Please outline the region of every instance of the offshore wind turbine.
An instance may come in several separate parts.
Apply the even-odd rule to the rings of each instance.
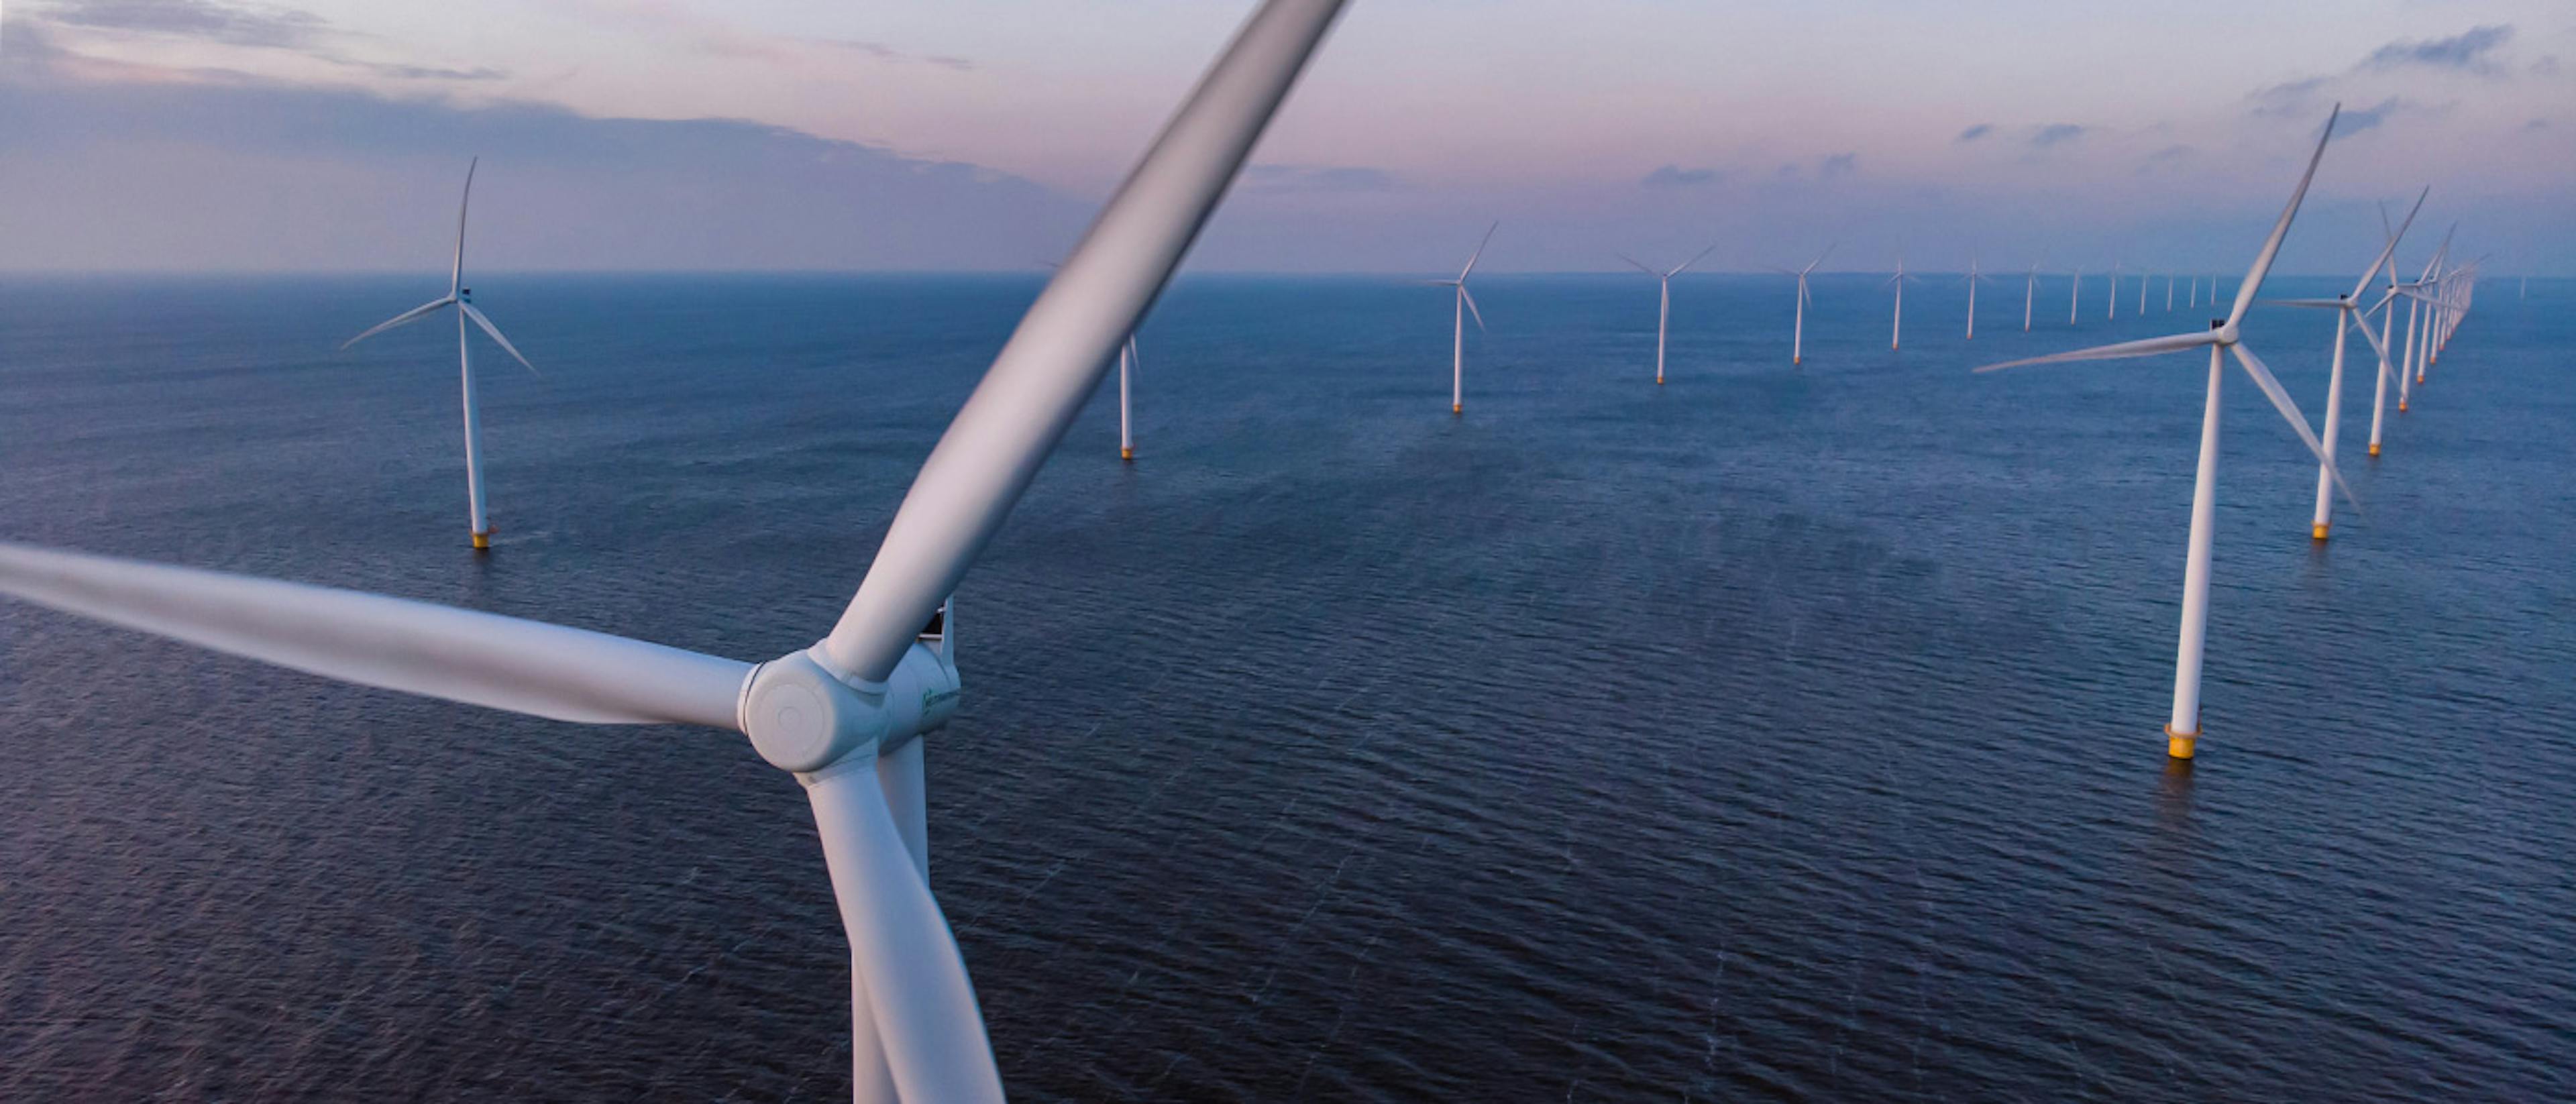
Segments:
[[[2026,275],[2025,318],[2024,330],[2027,334],[2032,328],[2033,309],[2035,302],[2036,272],[2040,262],[2034,260]]]
[[[1432,286],[1446,286],[1454,289],[1453,350],[1453,415],[1463,414],[1463,324],[1471,314],[1483,331],[1485,326],[1467,285],[1467,280],[1481,256],[1482,251],[1499,225],[1497,220],[1481,240],[1457,278],[1453,280],[1429,281]]]
[[[2174,308],[2175,276],[2168,271],[2167,280],[2167,292],[2165,306],[2165,312],[2170,313]]]
[[[2142,273],[2138,282],[2139,299],[2136,313],[2141,317],[2146,313],[2147,299],[2152,280],[2151,273]]]
[[[2075,269],[2070,281],[2070,314],[2069,321],[2071,327],[2077,324],[2080,301],[2080,292],[2081,272],[2080,267]]]
[[[2401,362],[2398,381],[2400,386],[2398,410],[2402,414],[2409,411],[2412,384],[2422,382],[2426,354],[2433,315],[2426,292],[2437,285],[2435,275],[2445,259],[2457,226],[2456,221],[2446,232],[2445,237],[2414,283],[2403,287],[2409,302],[2409,318],[2406,355]],[[2423,323],[2419,333],[2419,312]]]
[[[1670,304],[1669,285],[1672,278],[1699,261],[1715,248],[1714,243],[1683,263],[1668,270],[1657,271],[1623,254],[1620,258],[1660,282],[1660,308],[1657,337],[1655,382],[1661,386],[1665,381],[1665,367]],[[1460,289],[1463,295],[1463,275]]]
[[[1341,0],[1264,0],[1193,91],[1030,309],[923,465],[840,621],[822,641],[758,665],[575,628],[377,595],[0,543],[0,592],[75,614],[334,679],[550,719],[586,724],[682,724],[743,733],[765,761],[794,775],[808,799],[851,952],[853,1098],[860,1102],[999,1102],[1004,1095],[978,1004],[950,927],[928,885],[922,741],[957,709],[959,682],[948,616],[950,597],[1106,373],[1110,355],[1163,287],[1341,7]]]
[[[2144,357],[2207,347],[2209,360],[2186,565],[2173,706],[2166,728],[2170,758],[2192,759],[2200,734],[2200,686],[2207,617],[2221,391],[2226,359],[2231,355],[2314,455],[2327,465],[2327,476],[2351,499],[2351,491],[2331,465],[2323,446],[2285,390],[2260,359],[2242,343],[2241,323],[2271,266],[2312,181],[2339,112],[2339,103],[2327,122],[2305,171],[2272,231],[2252,263],[2227,316],[2204,331],[2121,343],[1986,366],[1980,373],[2029,364]]]
[[[2387,264],[2430,191],[2428,186],[2395,230],[2387,233],[2384,247],[2357,281],[2352,290],[2333,299],[2297,299],[2278,301],[2283,305],[2336,311],[2336,325],[2323,434],[2323,449],[2316,502],[2312,522],[2312,540],[2322,542],[2329,539],[2335,455],[2338,443],[2347,332],[2357,325],[2365,339],[2379,352],[2381,391],[2385,389],[2386,359],[2384,346],[2370,331],[2359,299]]]
[[[1804,310],[1811,298],[1809,290],[1809,276],[1833,250],[1838,243],[1834,243],[1804,268],[1794,271],[1775,267],[1774,271],[1794,277],[1796,281],[1797,295],[1796,312],[1793,327],[1793,365],[1802,364],[1803,328]]]
[[[1895,290],[1894,305],[1894,317],[1891,334],[1891,351],[1900,348],[1903,297],[1904,285],[1911,277],[1905,272],[1903,258],[1899,255],[1895,274],[1886,281],[1886,286],[1892,286]]]
[[[1971,268],[1967,274],[1968,300],[1966,331],[1965,340],[1973,340],[1975,333],[1976,311],[1976,295],[1979,283],[1991,281],[1981,273],[1976,256],[1972,251]]]
[[[2381,331],[2374,345],[2379,361],[2379,371],[2376,376],[2367,455],[2374,460],[2381,455],[2387,394],[2392,373],[2402,372],[2402,368],[2392,369],[2390,354],[2396,301],[2402,297],[2394,255],[2383,265],[2388,289],[2374,309],[2380,312]],[[2384,202],[2379,208],[2384,233],[2394,237],[2395,232],[2388,222]],[[2366,331],[2368,320],[2366,312],[2360,320]]]
[[[1137,343],[1132,331],[1120,347],[1119,380],[1120,457],[1123,462],[1133,462],[1134,456],[1131,410],[1131,375],[1138,366]]]
[[[458,308],[457,322],[471,546],[478,551],[488,550],[490,531],[480,467],[479,442],[479,417],[466,323],[469,319],[505,351],[533,373],[534,367],[472,302],[470,289],[462,285],[462,258],[471,187],[479,159],[471,158],[460,204],[456,243],[451,272],[451,288],[449,294],[393,317],[342,343],[343,351],[372,336],[424,319],[451,306]]]
[[[2116,309],[2119,298],[2119,280],[2123,267],[2122,262],[2116,261],[2111,270],[2109,292],[2107,303],[2107,319],[2116,321]]]

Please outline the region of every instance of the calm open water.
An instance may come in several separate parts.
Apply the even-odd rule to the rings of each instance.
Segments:
[[[2042,285],[2038,334],[2019,333],[2020,288],[1991,289],[1971,348],[1953,277],[1909,296],[1908,349],[1891,355],[1877,277],[1820,279],[1805,371],[1788,366],[1789,282],[1714,275],[1677,280],[1671,385],[1650,384],[1655,289],[1636,276],[1482,280],[1491,333],[1471,338],[1466,418],[1448,416],[1447,293],[1375,280],[1185,279],[1143,329],[1137,465],[1116,462],[1114,385],[1088,411],[958,596],[967,704],[930,747],[933,877],[972,967],[1007,1083],[1022,1100],[2541,1100],[2576,1098],[2576,310],[2576,284],[2495,285],[2371,464],[2366,369],[2349,380],[2344,454],[2369,513],[2311,547],[2312,462],[2241,375],[2228,386],[2202,759],[2178,774],[2162,755],[2203,365],[2197,356],[1971,377],[1978,361],[2201,327],[2208,310],[2103,322],[2099,280],[2070,333],[2061,280]],[[11,1100],[847,1100],[847,959],[802,794],[736,737],[691,730],[588,729],[349,688],[0,602],[0,1098]],[[846,602],[915,468],[1036,289],[1035,278],[485,277],[478,301],[547,373],[532,378],[479,341],[495,551],[467,552],[450,323],[422,325],[341,355],[338,340],[438,292],[433,279],[15,280],[0,285],[0,537],[390,592],[762,659],[811,643]],[[2248,322],[2251,340],[2317,418],[2331,318],[2275,309]]]

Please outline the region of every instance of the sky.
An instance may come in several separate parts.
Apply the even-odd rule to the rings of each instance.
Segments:
[[[2432,186],[2412,262],[2456,219],[2462,256],[2493,253],[2489,271],[2576,276],[2576,5],[2562,0],[2173,0],[2157,4],[2014,0],[1936,5],[1878,0],[1355,0],[1190,260],[1196,271],[1427,273],[1454,269],[1490,221],[1503,223],[1485,262],[1497,271],[1590,271],[1673,264],[1714,243],[1709,269],[1797,268],[1831,246],[1825,270],[1986,269],[2241,271],[2282,204],[2331,104],[2345,112],[2280,272],[2356,274],[2381,244],[2377,209]],[[1061,255],[1251,6],[1248,0],[562,0],[0,0],[0,271],[400,271],[442,267],[467,158],[479,155],[471,251],[480,268],[529,270],[1029,270]]]

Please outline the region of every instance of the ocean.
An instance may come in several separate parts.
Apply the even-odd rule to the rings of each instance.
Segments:
[[[2017,274],[1986,290],[1971,343],[1956,275],[1909,293],[1906,349],[1890,352],[1883,276],[1821,276],[1796,370],[1786,278],[1693,273],[1675,280],[1669,384],[1652,384],[1655,285],[1640,276],[1495,276],[1476,283],[1490,331],[1469,330],[1465,416],[1449,415],[1449,293],[1381,278],[1184,277],[1140,329],[1136,463],[1118,462],[1114,380],[1088,408],[956,597],[964,706],[928,746],[933,881],[969,962],[1007,1086],[1019,1100],[1715,1100],[2532,1101],[2576,1098],[2576,458],[2576,281],[2495,282],[2371,462],[2367,347],[2353,341],[2341,450],[2366,510],[2310,541],[2315,464],[2242,374],[2227,379],[2202,745],[2188,769],[2163,755],[2203,373],[2199,356],[1971,375],[1985,361],[2206,327],[2207,308],[2104,319],[2098,276],[2072,329],[2063,278],[2045,279],[2026,335]],[[0,600],[0,1100],[848,1100],[847,956],[802,793],[738,737],[695,730],[584,728],[330,684]],[[1038,287],[1038,277],[479,275],[476,300],[544,372],[532,376],[476,338],[494,549],[468,550],[451,322],[423,324],[339,353],[337,342],[444,289],[422,276],[0,279],[0,538],[350,587],[584,626],[755,661],[811,644],[846,603],[914,471]],[[2258,308],[2246,335],[2320,423],[2332,316]],[[2270,294],[2331,294],[2335,280],[2277,279]]]

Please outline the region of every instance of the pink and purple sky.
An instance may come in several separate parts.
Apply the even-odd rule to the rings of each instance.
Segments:
[[[2282,271],[2342,272],[2377,250],[2376,205],[2433,185],[2415,263],[2449,221],[2497,273],[2576,274],[2576,6],[2561,0],[2308,0],[2100,4],[2015,0],[1959,5],[1688,0],[1357,0],[1192,259],[1197,270],[1420,272],[1452,268],[1489,219],[1505,223],[1488,261],[1497,270],[1608,270],[1621,252],[1670,264],[1715,241],[1717,270],[1798,264],[1839,239],[1831,269],[1964,269],[1973,250],[1989,268],[2241,270],[2332,102],[2347,110]],[[1245,12],[1249,0],[877,0],[454,0],[406,5],[370,0],[8,0],[0,12],[0,270],[408,270],[439,266],[466,157],[481,154],[474,251],[485,269],[1030,269],[1061,252]]]

